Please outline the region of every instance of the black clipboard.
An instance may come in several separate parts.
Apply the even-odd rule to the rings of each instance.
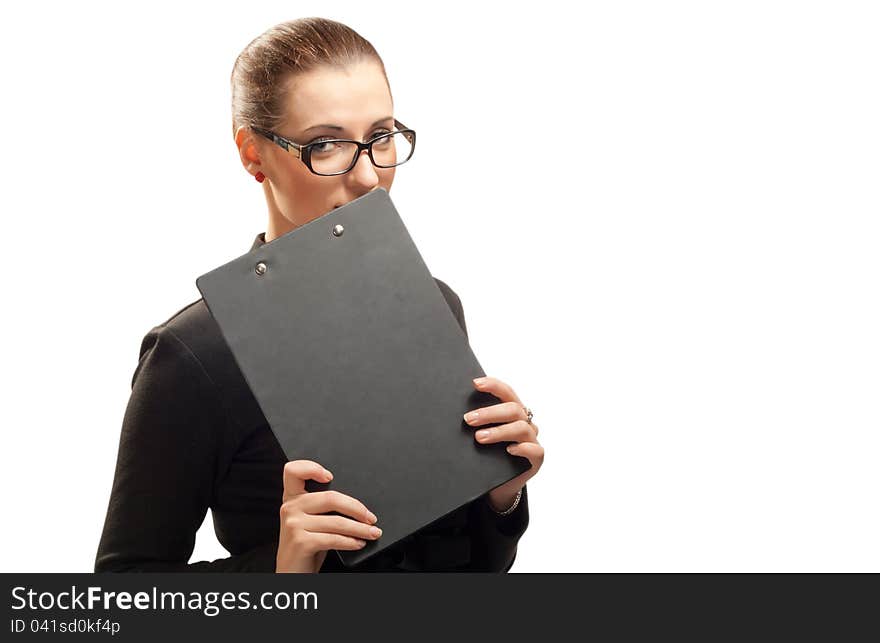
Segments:
[[[528,459],[506,453],[506,443],[479,445],[462,416],[469,410],[498,403],[496,396],[475,390],[471,379],[486,375],[385,189],[378,188],[199,277],[195,282],[266,419],[289,460],[314,459],[335,474],[329,484],[307,481],[306,490],[335,489],[359,499],[378,516],[383,536],[357,551],[337,551],[346,566],[356,565],[530,468]]]

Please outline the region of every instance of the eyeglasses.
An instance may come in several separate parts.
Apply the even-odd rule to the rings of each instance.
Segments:
[[[301,145],[267,130],[251,125],[251,129],[272,141],[301,160],[311,172],[321,176],[331,176],[345,174],[354,167],[363,149],[367,151],[373,165],[380,168],[388,168],[403,164],[411,158],[415,147],[416,132],[394,119],[396,131],[382,133],[366,142],[362,142],[349,139],[323,138],[307,144]]]

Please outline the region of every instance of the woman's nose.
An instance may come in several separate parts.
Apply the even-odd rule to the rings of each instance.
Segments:
[[[354,167],[349,174],[353,174],[358,183],[370,188],[378,183],[379,179],[375,166],[372,163],[367,150],[362,150]]]

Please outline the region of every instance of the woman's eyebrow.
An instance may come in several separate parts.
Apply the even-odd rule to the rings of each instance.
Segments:
[[[312,130],[317,129],[328,129],[340,131],[344,130],[344,127],[338,125],[328,124],[321,124],[312,126],[302,131],[303,135]],[[384,122],[385,121],[392,120],[394,116],[388,116],[379,119],[372,124],[371,127],[374,127]]]

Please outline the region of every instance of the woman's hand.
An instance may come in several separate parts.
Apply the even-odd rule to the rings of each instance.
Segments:
[[[495,510],[500,512],[509,508],[513,503],[517,494],[529,479],[535,475],[543,464],[544,456],[544,448],[537,441],[538,426],[527,421],[527,415],[524,406],[515,392],[509,385],[494,377],[485,377],[474,380],[474,387],[481,391],[490,393],[503,401],[497,404],[473,410],[463,417],[470,426],[478,427],[484,424],[502,422],[507,424],[475,431],[475,439],[483,445],[498,442],[512,442],[507,448],[508,452],[514,455],[526,457],[532,465],[530,469],[509,481],[491,490],[488,495],[490,503]]]
[[[373,525],[378,519],[360,501],[334,490],[308,493],[305,488],[305,480],[309,479],[324,483],[332,480],[332,474],[316,462],[308,460],[295,460],[286,462],[283,473],[284,493],[280,510],[280,532],[278,550],[276,558],[276,573],[288,572],[317,573],[323,564],[328,550],[358,550],[365,546],[367,539],[376,540],[381,534],[381,530]],[[333,515],[320,515],[332,511],[336,511],[356,519]]]

